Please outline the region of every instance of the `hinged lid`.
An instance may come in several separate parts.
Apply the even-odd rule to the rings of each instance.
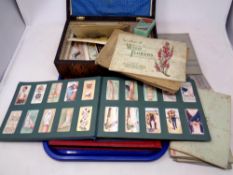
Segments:
[[[75,18],[80,19],[91,18],[96,19],[101,18],[99,19],[104,20],[103,18],[121,18],[125,17],[130,18],[130,17],[135,19],[135,17],[149,17],[154,18],[155,16],[155,1],[157,0],[67,0],[67,6],[68,8],[67,13],[67,17],[70,18]]]

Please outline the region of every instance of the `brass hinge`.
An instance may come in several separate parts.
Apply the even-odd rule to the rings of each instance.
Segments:
[[[136,21],[140,21],[142,18],[143,17],[136,17]]]
[[[76,19],[80,21],[84,21],[85,19],[85,17],[83,16],[77,16]]]

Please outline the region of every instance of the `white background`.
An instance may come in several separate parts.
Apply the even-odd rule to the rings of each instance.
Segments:
[[[233,52],[227,37],[225,27],[225,23],[231,0],[157,0],[156,16],[157,24],[159,33],[189,33],[191,38],[202,69],[204,74],[214,90],[233,96],[233,73],[232,69],[233,65]],[[1,123],[12,98],[18,81],[26,81],[55,80],[59,76],[53,63],[60,39],[65,20],[65,0],[17,0],[27,25],[26,29],[14,57],[14,63],[9,67],[8,74],[4,77],[2,88],[0,92],[0,123]],[[14,143],[0,142],[0,175],[31,174],[80,174],[84,175],[89,174],[120,174],[124,175],[129,174],[166,174],[177,174],[181,175],[186,174],[212,174],[233,174],[233,170],[222,170],[217,168],[211,167],[179,163],[174,162],[167,154],[157,161],[141,163],[117,162],[59,162],[52,159],[47,156],[44,151],[41,143]],[[233,151],[233,145],[231,140],[231,148]]]

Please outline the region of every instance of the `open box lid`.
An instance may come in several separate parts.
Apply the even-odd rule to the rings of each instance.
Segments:
[[[81,17],[97,19],[100,18],[121,18],[125,17],[130,18],[143,17],[147,17],[154,18],[155,16],[155,1],[157,0],[67,0],[67,18],[83,18]]]

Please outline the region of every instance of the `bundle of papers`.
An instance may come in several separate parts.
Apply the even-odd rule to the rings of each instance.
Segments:
[[[200,163],[208,164],[222,168],[227,169],[231,168],[231,163],[233,163],[232,155],[230,149],[230,127],[231,105],[231,100],[230,96],[223,94],[217,93],[211,90],[199,90],[199,92],[203,108],[211,135],[211,141],[209,142],[171,142],[170,149],[170,153],[171,157],[175,160],[179,162]]]

